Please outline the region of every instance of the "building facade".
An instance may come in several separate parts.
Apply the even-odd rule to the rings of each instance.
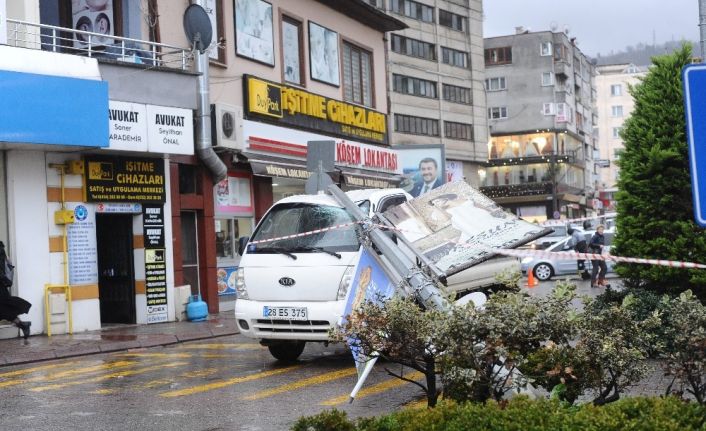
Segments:
[[[464,180],[476,187],[480,186],[478,170],[486,160],[486,148],[488,133],[483,90],[482,2],[478,0],[371,0],[370,2],[406,24],[409,28],[388,34],[388,91],[390,103],[389,127],[392,144],[408,148],[417,148],[417,152],[402,153],[408,191],[414,191],[413,185],[420,160],[426,157],[441,158],[446,170],[444,182]],[[425,153],[423,146],[443,147],[441,155],[431,148]]]
[[[487,98],[487,115],[491,136],[487,147],[488,162],[482,176],[482,191],[523,218],[534,221],[563,217],[572,218],[592,214],[596,175],[594,161],[595,142],[592,129],[597,119],[595,108],[595,67],[566,33],[552,31],[530,32],[518,27],[514,35],[486,38],[484,43],[485,83]]]
[[[28,319],[32,321],[31,333],[96,330],[105,324],[165,322],[177,318],[174,271],[169,157],[194,154],[193,111],[196,106],[196,78],[189,70],[189,53],[181,48],[157,43],[149,23],[156,17],[138,1],[106,2],[97,9],[73,2],[41,1],[7,2],[6,34],[0,45],[0,73],[6,89],[0,104],[1,182],[0,238],[7,246],[9,256],[17,266],[12,292],[33,303]]]
[[[636,66],[632,64],[620,64],[598,66],[596,78],[597,100],[597,108],[599,119],[597,125],[597,144],[600,154],[600,160],[596,162],[600,168],[600,190],[611,190],[616,188],[619,175],[619,169],[616,163],[624,147],[621,134],[624,122],[630,115],[634,107],[634,101],[632,96],[629,92],[629,87],[638,83],[641,77],[645,76],[646,68]]]

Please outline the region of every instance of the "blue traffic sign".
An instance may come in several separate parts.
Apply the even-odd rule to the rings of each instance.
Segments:
[[[689,155],[694,213],[696,222],[702,227],[706,227],[706,64],[693,64],[685,66],[682,72],[686,123]]]

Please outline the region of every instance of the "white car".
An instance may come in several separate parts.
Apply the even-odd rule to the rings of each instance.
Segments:
[[[568,260],[562,257],[556,256],[542,256],[534,257],[530,256],[522,259],[521,263],[522,273],[526,275],[529,271],[533,271],[533,275],[539,280],[544,281],[551,279],[553,276],[572,275],[578,274],[577,259]],[[552,245],[544,251],[550,252],[574,251],[568,244],[571,237],[566,238]],[[609,253],[615,233],[615,229],[604,230],[605,242],[603,253],[605,254]],[[594,230],[583,232],[587,242],[588,243],[595,232]],[[613,272],[614,262],[607,260],[608,273]],[[587,259],[586,264],[586,268],[590,273],[592,269],[591,262]]]

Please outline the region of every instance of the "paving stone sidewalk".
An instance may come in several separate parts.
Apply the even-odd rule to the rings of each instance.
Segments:
[[[109,352],[168,345],[186,341],[206,339],[237,334],[238,332],[233,312],[231,311],[209,316],[208,320],[200,322],[181,321],[147,325],[124,325],[108,327],[97,331],[91,331],[67,335],[57,335],[50,337],[43,335],[32,336],[25,340],[21,338],[0,340],[0,367],[12,365]]]

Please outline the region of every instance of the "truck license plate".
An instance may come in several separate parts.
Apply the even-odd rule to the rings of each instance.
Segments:
[[[273,307],[263,306],[263,317],[271,319],[296,320],[308,320],[308,313],[306,307]]]

